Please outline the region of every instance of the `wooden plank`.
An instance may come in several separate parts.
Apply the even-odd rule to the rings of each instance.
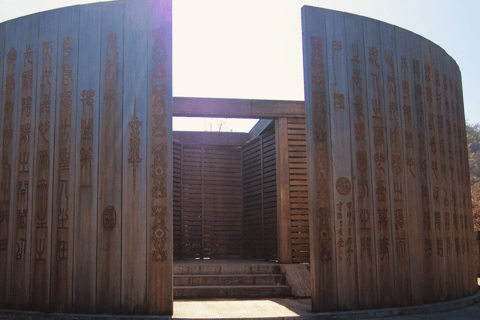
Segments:
[[[336,260],[338,303],[339,310],[352,310],[358,308],[358,284],[356,274],[356,233],[353,200],[351,189],[352,180],[351,163],[350,136],[344,133],[350,131],[350,105],[348,93],[348,84],[345,27],[345,14],[327,10],[326,15],[326,21],[327,43],[326,41],[329,81],[330,110],[332,154],[332,158],[336,159],[332,167],[333,179],[337,192],[333,193],[334,202],[336,207],[335,213],[336,247]],[[346,185],[348,189],[341,189],[339,185]],[[303,204],[297,204],[296,208],[303,208]]]
[[[97,75],[100,64],[100,34],[96,31],[101,29],[101,5],[80,6],[80,28],[83,32],[79,34],[79,70],[83,70],[78,74],[78,94],[75,98],[78,106],[76,113],[76,123],[75,142],[77,146],[75,157],[76,161],[75,212],[80,213],[75,215],[74,234],[73,296],[75,303],[73,307],[74,312],[83,313],[94,313],[96,309],[96,298],[97,216],[97,190],[98,158],[98,131],[99,127],[100,79],[91,75]]]
[[[175,97],[173,100],[173,116],[180,117],[194,117],[198,116],[207,117],[246,118],[267,118],[304,116],[304,105],[302,101],[289,101],[230,99],[196,98]]]
[[[311,253],[312,309],[314,313],[331,311],[338,309],[336,269],[336,254],[334,238],[335,228],[333,216],[334,212],[331,171],[330,164],[332,163],[330,147],[330,122],[327,118],[330,106],[328,85],[325,79],[329,79],[325,64],[327,58],[325,24],[325,10],[303,6],[302,11],[302,25],[304,61],[305,109],[307,132],[307,140],[310,150],[308,156],[310,185],[309,183],[309,194],[316,195],[309,198],[310,216]]]
[[[435,136],[438,142],[436,153],[437,155],[438,168],[437,173],[439,181],[439,187],[438,196],[440,204],[440,212],[439,217],[442,221],[442,228],[440,236],[437,236],[437,259],[442,259],[445,266],[446,282],[445,280],[446,294],[446,299],[453,299],[456,287],[455,278],[456,269],[453,254],[447,250],[447,238],[450,239],[450,203],[451,191],[450,186],[446,184],[448,175],[447,170],[447,162],[445,140],[445,125],[444,120],[446,115],[442,107],[444,96],[443,94],[441,77],[439,68],[440,48],[433,44],[431,48],[432,53],[431,72],[432,73],[431,80],[434,91],[433,96],[433,105],[435,112],[434,124],[435,128]]]
[[[101,54],[100,83],[100,93],[101,99],[99,115],[99,142],[98,211],[97,256],[97,274],[102,276],[97,276],[97,312],[104,313],[117,313],[121,311],[121,257],[122,222],[123,218],[122,197],[123,113],[122,101],[123,93],[123,62],[124,35],[123,31],[124,17],[124,4],[119,2],[103,3],[102,14],[102,26],[100,50]],[[112,268],[113,264],[120,267]]]
[[[429,184],[430,188],[430,197],[431,201],[430,205],[432,221],[432,226],[435,230],[435,236],[433,239],[435,251],[434,250],[436,266],[437,301],[441,301],[445,300],[447,296],[446,277],[446,269],[445,260],[443,254],[443,244],[444,224],[441,217],[442,207],[440,199],[441,197],[440,193],[441,181],[438,152],[439,148],[439,143],[436,131],[436,111],[434,104],[436,93],[435,93],[433,69],[433,58],[432,54],[431,43],[426,41],[422,41],[422,51],[424,75],[425,119],[427,126],[425,133],[426,147],[426,151],[428,155],[428,170],[430,174]]]
[[[173,131],[173,138],[184,144],[201,145],[235,145],[237,146],[242,145],[247,142],[250,138],[248,133],[226,132],[193,132]]]
[[[9,242],[9,220],[9,209],[5,202],[6,198],[9,198],[9,195],[5,193],[5,182],[7,177],[4,175],[5,171],[3,167],[0,171],[0,181],[2,188],[2,192],[0,195],[0,217],[0,273],[0,308],[6,308],[7,292],[7,283],[9,267],[7,265]],[[4,150],[9,147],[3,143],[5,141],[4,130],[11,126],[8,120],[6,123],[4,119],[6,113],[7,99],[11,99],[11,94],[7,89],[8,65],[9,67],[8,52],[11,48],[8,47],[6,42],[7,34],[6,28],[7,24],[12,24],[12,22],[0,23],[0,101],[3,107],[0,113],[1,124],[4,124],[3,130],[0,131],[0,137],[2,137],[2,150],[1,152],[2,160],[5,154]],[[7,173],[9,180],[10,178],[10,173]],[[9,72],[13,72],[11,68]]]
[[[3,129],[1,133],[2,137],[2,161],[3,163],[1,173],[1,212],[3,217],[0,230],[1,234],[0,239],[1,242],[0,259],[2,273],[0,278],[1,290],[0,304],[3,307],[9,306],[11,298],[10,292],[12,268],[12,261],[16,252],[13,237],[15,214],[12,210],[13,203],[15,195],[15,191],[12,185],[15,161],[14,157],[16,141],[16,137],[13,133],[14,126],[17,122],[19,108],[14,107],[17,103],[18,97],[18,93],[21,87],[20,75],[21,57],[17,50],[21,50],[17,40],[20,38],[19,20],[13,20],[5,23],[5,43],[6,59],[1,62],[4,63],[4,84],[3,109],[1,114],[2,118]]]
[[[383,85],[385,76],[382,72],[381,63],[383,61],[380,34],[380,22],[368,19],[364,19],[365,56],[370,60],[366,63],[368,102],[368,113],[371,117],[369,125],[370,159],[385,159],[385,162],[379,162],[372,171],[372,190],[375,190],[374,197],[374,213],[376,241],[375,246],[377,265],[378,305],[384,307],[393,307],[395,303],[394,271],[393,267],[392,232],[389,218],[392,214],[388,201],[390,193],[388,162],[387,147],[386,119],[389,107],[385,104]]]
[[[73,242],[75,214],[75,154],[76,147],[75,140],[76,124],[77,94],[78,57],[79,43],[78,39],[79,7],[69,7],[58,12],[59,22],[57,61],[57,75],[55,135],[54,184],[53,203],[54,207],[52,229],[52,257],[50,303],[59,312],[67,312],[71,311],[73,300],[72,296],[73,290],[72,277],[73,265]]]
[[[412,56],[410,52],[409,34],[406,30],[399,28],[395,28],[396,40],[396,64],[397,64],[399,96],[400,100],[399,108],[404,130],[402,130],[403,134],[404,155],[403,160],[405,173],[405,182],[403,190],[405,199],[405,214],[409,222],[408,227],[410,264],[411,284],[411,296],[413,304],[422,304],[425,300],[425,282],[424,275],[425,271],[423,263],[413,263],[415,262],[424,261],[423,215],[418,213],[418,209],[422,207],[421,189],[419,183],[418,158],[418,149],[414,143],[418,134],[416,125],[413,100],[415,93],[415,88],[412,81],[413,68],[412,67]]]
[[[425,144],[426,142],[425,138],[427,126],[426,125],[425,100],[423,94],[424,89],[423,62],[420,43],[423,39],[413,34],[409,34],[409,39],[412,68],[411,77],[412,84],[415,89],[412,93],[413,97],[412,112],[415,121],[416,118],[416,136],[414,136],[414,141],[418,147],[418,163],[417,190],[421,191],[421,205],[423,218],[422,227],[424,256],[424,264],[425,276],[425,302],[430,303],[436,300],[437,293],[436,285],[435,246],[435,232],[432,217],[433,213],[430,208],[429,173],[427,169],[428,157]]]
[[[171,0],[158,1],[148,0],[148,73],[148,101],[147,126],[147,171],[157,174],[147,175],[147,230],[147,314],[173,315],[173,245],[172,237],[168,235],[172,229],[172,205],[171,194],[166,190],[171,190],[172,180],[172,58],[172,4]]]
[[[124,53],[123,124],[123,159],[122,222],[122,246],[121,303],[123,312],[129,314],[146,314],[147,284],[146,266],[147,256],[147,239],[145,233],[147,227],[146,188],[146,171],[145,163],[146,155],[147,89],[145,85],[148,79],[147,62],[144,56],[147,49],[147,1],[129,1],[125,2]]]
[[[410,272],[410,256],[408,253],[410,249],[409,240],[409,216],[406,210],[406,200],[404,192],[406,168],[404,156],[405,154],[402,132],[404,131],[403,126],[399,98],[399,75],[396,65],[397,56],[395,30],[394,26],[386,24],[381,24],[381,64],[383,71],[383,86],[385,101],[385,119],[386,117],[387,146],[389,178],[388,182],[390,186],[389,202],[390,212],[390,222],[392,233],[392,249],[395,283],[395,290],[396,306],[402,306],[411,305],[412,300]]]
[[[11,306],[16,309],[26,309],[29,305],[30,274],[32,243],[32,223],[33,187],[34,173],[34,149],[35,133],[30,130],[35,127],[36,119],[35,115],[36,97],[36,81],[38,66],[38,30],[39,24],[38,15],[33,15],[19,20],[17,27],[21,33],[17,43],[18,48],[17,52],[21,77],[18,81],[20,85],[17,98],[19,110],[17,121],[13,127],[14,133],[17,137],[16,154],[16,159],[12,167],[15,173],[13,180],[13,189],[17,191],[13,204],[12,211],[14,215],[13,243],[15,243],[15,259],[12,258],[12,284],[10,289],[11,299]]]
[[[34,214],[34,248],[32,256],[31,289],[30,293],[31,305],[37,310],[47,310],[48,306],[50,282],[51,240],[50,236],[52,211],[53,161],[53,150],[55,115],[54,109],[55,103],[55,93],[54,78],[56,74],[57,66],[56,60],[57,54],[58,11],[50,11],[40,16],[39,43],[40,44],[38,82],[40,88],[37,92],[37,107],[38,122],[34,132],[40,132],[36,137],[36,156],[34,190],[33,200],[35,198],[33,210]],[[92,243],[95,247],[95,236],[90,235],[88,238],[94,239]]]

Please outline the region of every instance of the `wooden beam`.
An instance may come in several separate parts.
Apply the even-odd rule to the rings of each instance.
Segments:
[[[249,139],[249,133],[227,132],[195,132],[177,131],[173,131],[173,138],[183,144],[202,145],[237,145],[239,146],[245,144]]]
[[[271,124],[272,124],[273,120],[269,119],[260,119],[250,131],[248,134],[249,135],[249,139],[253,139],[257,137],[264,132],[265,129]]]
[[[209,98],[197,98],[173,97],[173,116],[184,117],[215,117],[238,118],[268,118],[305,116],[304,101],[288,101],[266,100],[221,99]]]
[[[292,264],[292,249],[291,228],[290,205],[290,192],[289,169],[288,149],[287,118],[281,118],[276,120],[276,146],[277,190],[277,236],[278,262],[284,264]]]

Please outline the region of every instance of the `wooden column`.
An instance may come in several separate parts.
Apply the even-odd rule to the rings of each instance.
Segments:
[[[291,220],[290,213],[290,192],[289,169],[288,144],[288,137],[287,118],[279,118],[275,120],[276,147],[277,189],[277,237],[278,241],[277,246],[278,250],[278,263],[291,264],[292,260]]]

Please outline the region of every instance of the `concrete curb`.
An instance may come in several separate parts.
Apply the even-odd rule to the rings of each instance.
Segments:
[[[454,300],[423,305],[393,308],[336,312],[312,314],[305,314],[297,316],[277,317],[268,317],[269,320],[302,320],[325,319],[359,319],[389,317],[424,314],[451,311],[457,309],[464,308],[480,302],[480,290],[476,293],[470,296]],[[48,313],[27,311],[7,310],[0,310],[0,319],[45,320],[116,320],[139,319],[151,320],[172,319],[172,316],[139,316],[117,315],[74,314],[60,313]],[[256,317],[248,318],[222,318],[234,320],[256,319]],[[192,319],[205,320],[209,318],[187,318]],[[185,318],[173,318],[176,319],[187,319]],[[268,319],[266,317],[258,319]]]

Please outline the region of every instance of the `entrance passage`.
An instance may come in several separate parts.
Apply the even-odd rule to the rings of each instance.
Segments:
[[[248,133],[214,132],[174,132],[173,159],[174,168],[173,187],[174,259],[228,259],[237,258],[278,261],[282,263],[303,263],[309,261],[309,224],[305,124],[305,118],[291,118],[261,121]]]

